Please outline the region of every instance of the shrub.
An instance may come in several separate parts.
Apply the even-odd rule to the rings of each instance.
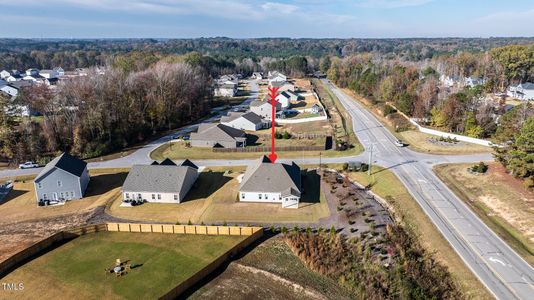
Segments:
[[[288,230],[286,226],[284,226],[281,228],[281,232],[284,234],[285,234],[289,231]]]
[[[383,114],[384,117],[388,116],[390,114],[395,113],[398,111],[390,105],[386,104],[384,107]]]
[[[350,220],[347,222],[351,225],[355,224],[355,221],[351,220]]]
[[[367,172],[369,169],[369,165],[367,164],[362,164],[361,167],[360,171],[363,172]]]
[[[289,139],[291,138],[291,134],[287,131],[284,131],[283,135],[283,139]]]
[[[348,168],[348,163],[343,163],[342,168],[345,172]]]
[[[276,231],[275,227],[272,225],[271,225],[269,229],[272,233],[275,233]]]
[[[179,221],[178,221],[174,224],[178,225],[181,225]]]
[[[192,225],[192,223],[190,219],[188,221],[188,225]]]
[[[294,226],[293,228],[293,232],[297,233],[298,232],[300,231],[298,226]]]
[[[228,226],[227,222],[225,220],[223,223],[223,226]]]
[[[524,186],[528,189],[534,189],[534,176],[529,176],[531,177],[527,177],[524,181]]]
[[[488,168],[488,165],[483,162],[480,162],[480,163],[473,166],[469,169],[473,172],[482,174],[487,172]]]
[[[330,229],[330,233],[333,234],[335,234],[336,233],[336,229],[333,224]]]
[[[283,137],[282,133],[281,133],[277,131],[275,133],[275,139],[282,139]]]

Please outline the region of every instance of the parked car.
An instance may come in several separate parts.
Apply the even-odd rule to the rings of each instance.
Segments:
[[[404,147],[405,145],[402,141],[397,139],[398,140],[394,140],[396,141],[394,142],[396,146],[400,147]]]
[[[171,139],[176,139],[174,140],[178,139],[182,139],[184,137],[181,135],[175,135],[171,137],[173,138]]]
[[[22,164],[19,164],[19,168],[21,169],[38,168],[39,166],[39,165],[31,161],[29,161]]]
[[[190,136],[189,135],[185,135],[182,137],[184,141],[186,141],[190,139]]]

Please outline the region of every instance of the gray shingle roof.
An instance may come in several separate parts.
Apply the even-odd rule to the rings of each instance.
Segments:
[[[57,168],[63,170],[76,176],[80,177],[85,169],[87,164],[85,161],[79,159],[72,156],[67,153],[64,153],[59,156],[55,158],[46,165],[38,175],[35,179],[35,181],[39,181],[42,177],[49,173],[52,169]]]
[[[134,165],[131,169],[123,185],[122,190],[126,192],[143,192],[166,193],[172,193],[179,194],[183,187],[183,185],[187,176],[196,176],[197,170],[188,166],[158,165]]]
[[[271,163],[269,159],[265,156],[264,156],[248,167],[245,173],[239,190],[245,192],[279,192],[283,195],[290,195],[301,196],[301,172],[300,167],[293,162],[291,165],[282,163]]]
[[[231,112],[226,116],[221,117],[221,122],[228,123],[240,118],[244,118],[254,124],[257,124],[262,123],[262,118],[256,114],[252,112],[241,113],[237,112]]]
[[[204,140],[230,141],[240,140],[247,137],[246,136],[245,132],[241,130],[233,128],[223,124],[207,123],[201,123],[196,133],[191,133],[191,139]]]

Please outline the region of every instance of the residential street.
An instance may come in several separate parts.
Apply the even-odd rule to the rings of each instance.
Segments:
[[[374,116],[352,98],[325,80],[324,81],[340,100],[352,116],[354,128],[359,139],[367,151],[373,146],[373,157],[378,164],[389,168],[399,177],[433,222],[469,267],[498,299],[531,299],[534,292],[534,269],[520,257],[503,241],[492,232],[475,214],[438,179],[431,169],[433,164],[463,160],[468,161],[470,157],[475,161],[482,159],[491,159],[491,155],[481,155],[468,157],[436,156],[422,154],[414,152],[406,148],[400,148],[394,145],[395,138]]]
[[[531,299],[534,294],[534,269],[498,237],[458,198],[439,180],[432,170],[434,164],[445,163],[478,162],[482,160],[492,160],[492,154],[447,156],[418,153],[406,148],[397,147],[394,143],[395,137],[370,113],[353,99],[327,81],[323,80],[351,114],[356,135],[366,150],[362,155],[348,157],[322,158],[322,163],[342,163],[351,160],[367,161],[372,146],[373,162],[392,170],[405,185],[433,222],[469,267],[498,299]],[[134,164],[145,164],[150,162],[149,152],[172,139],[170,135],[152,142],[128,156],[109,161],[89,163],[89,169],[129,167]],[[224,166],[247,165],[251,160],[203,160],[193,162],[200,166]],[[0,171],[0,177],[5,177],[39,173],[40,169],[28,169],[26,170],[10,170]],[[250,81],[252,93],[244,104],[248,103],[257,97],[258,87],[255,81]],[[319,163],[319,158],[292,159],[299,164]],[[182,128],[173,134],[183,134],[196,130],[198,124]],[[222,112],[205,121],[212,121],[227,112]]]

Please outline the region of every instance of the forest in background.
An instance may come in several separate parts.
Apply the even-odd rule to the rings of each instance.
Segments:
[[[60,66],[66,70],[99,66],[107,70],[104,75],[95,75],[60,86],[55,94],[37,87],[24,91],[17,101],[43,112],[43,121],[15,119],[0,115],[1,156],[11,161],[34,159],[59,151],[70,151],[83,157],[92,157],[112,152],[144,140],[155,132],[176,127],[209,114],[212,80],[221,74],[234,73],[249,75],[254,71],[278,70],[294,77],[300,77],[317,70],[322,71],[339,86],[347,88],[381,106],[385,115],[400,111],[410,117],[415,117],[438,129],[474,137],[491,139],[504,146],[496,151],[497,158],[515,175],[525,179],[527,186],[534,187],[533,148],[530,144],[528,121],[534,113],[532,106],[526,103],[509,110],[488,100],[486,95],[503,93],[509,85],[534,80],[534,38],[361,39],[293,39],[275,38],[253,39],[203,38],[197,39],[51,40],[19,39],[0,39],[0,69],[50,68]],[[439,76],[485,78],[484,84],[471,87],[443,88]],[[8,99],[0,99],[0,106],[6,105]]]

